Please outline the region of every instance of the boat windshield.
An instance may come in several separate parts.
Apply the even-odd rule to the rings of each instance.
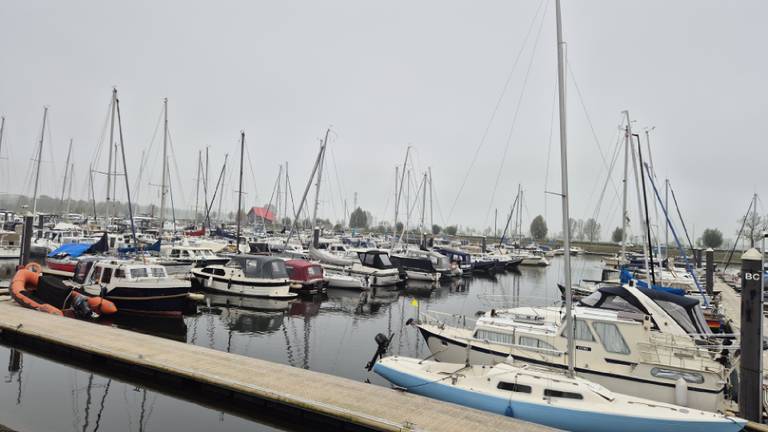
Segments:
[[[685,308],[674,303],[662,300],[657,300],[656,303],[663,309],[688,333],[694,334],[699,332],[698,330],[692,322]]]
[[[382,254],[380,254],[379,257],[382,263],[385,267],[390,267],[393,265],[392,264],[388,255]]]

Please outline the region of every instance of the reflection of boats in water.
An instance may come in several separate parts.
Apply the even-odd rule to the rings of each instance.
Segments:
[[[333,310],[362,315],[373,315],[377,313],[383,305],[389,304],[395,302],[399,296],[399,291],[380,287],[371,287],[370,290],[357,292],[348,290],[329,288],[327,291],[327,303],[323,308],[324,310],[335,311]]]
[[[187,326],[182,316],[168,316],[146,315],[118,314],[99,321],[99,323],[137,332],[179,341],[186,342],[187,330]]]
[[[215,294],[206,294],[206,303],[208,307],[204,308],[204,312],[218,315],[230,330],[245,333],[271,333],[281,328],[285,314],[295,301],[282,299],[250,297]]]
[[[402,291],[410,296],[422,298],[426,298],[431,296],[435,290],[439,285],[439,282],[433,282],[409,279],[406,283]]]

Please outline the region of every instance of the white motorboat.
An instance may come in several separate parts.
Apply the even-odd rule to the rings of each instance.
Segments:
[[[290,282],[284,259],[269,256],[247,255],[234,255],[226,265],[211,265],[201,268],[192,269],[192,275],[202,288],[218,292],[246,296],[277,298],[294,298],[297,294],[290,292]]]

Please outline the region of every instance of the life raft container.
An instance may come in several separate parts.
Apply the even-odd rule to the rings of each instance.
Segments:
[[[111,301],[98,297],[88,297],[74,290],[57,279],[41,275],[41,266],[36,263],[31,263],[24,267],[19,267],[11,282],[10,291],[11,297],[22,306],[55,315],[83,318],[90,318],[117,313],[117,308]]]

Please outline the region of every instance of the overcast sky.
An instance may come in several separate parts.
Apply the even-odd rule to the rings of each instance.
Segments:
[[[0,193],[31,193],[28,168],[39,136],[44,104],[51,108],[43,155],[41,193],[59,195],[69,138],[74,139],[75,197],[87,198],[88,165],[93,162],[102,138],[112,85],[119,91],[131,185],[136,182],[142,150],[150,151],[138,200],[156,203],[160,174],[161,132],[150,147],[165,96],[169,99],[169,123],[175,154],[172,177],[176,206],[193,206],[198,151],[210,145],[212,185],[226,153],[237,163],[239,131],[244,129],[254,171],[245,173],[248,204],[268,201],[280,163],[287,161],[296,200],[302,194],[324,129],[332,127],[320,215],[336,220],[342,217],[342,196],[352,205],[354,191],[361,206],[380,218],[393,219],[394,166],[402,164],[407,145],[413,145],[414,185],[429,166],[433,167],[435,223],[492,227],[495,207],[505,214],[520,183],[525,191],[525,225],[537,214],[545,214],[552,232],[560,231],[559,199],[543,191],[559,191],[559,146],[555,100],[556,74],[554,1],[306,1],[302,2],[102,1],[29,1],[0,2],[0,112],[7,118],[0,170]],[[650,135],[655,168],[661,181],[668,176],[689,222],[698,232],[716,225],[732,236],[753,192],[765,193],[768,151],[763,130],[768,113],[765,17],[768,7],[765,1],[564,1],[564,36],[568,44],[568,123],[572,217],[593,216],[616,142],[621,110],[629,109],[636,132],[655,126]],[[603,199],[600,214],[604,239],[619,222],[618,172]],[[235,162],[225,190],[225,209],[236,207]],[[96,197],[105,198],[105,177],[96,176]],[[96,169],[106,170],[106,155],[100,155]],[[631,210],[638,210],[634,193]],[[124,196],[121,179],[118,198]]]

